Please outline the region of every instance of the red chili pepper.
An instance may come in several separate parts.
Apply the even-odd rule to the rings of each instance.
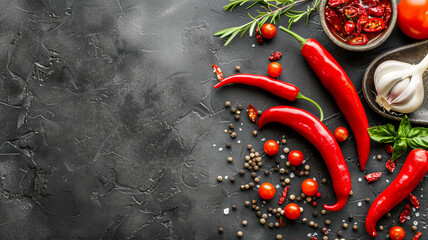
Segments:
[[[381,17],[383,16],[385,11],[384,7],[380,6],[375,6],[377,7],[371,7],[368,9],[368,13],[370,16]]]
[[[315,39],[305,39],[285,28],[280,26],[280,29],[290,34],[298,40],[302,46],[301,53],[319,78],[321,82],[334,98],[340,110],[341,110],[351,127],[356,140],[360,166],[361,170],[364,170],[367,161],[369,157],[370,149],[370,138],[367,130],[369,127],[367,118],[359,96],[348,76],[342,68],[326,49],[321,46]]]
[[[392,155],[393,150],[393,146],[389,144],[385,145],[385,151],[390,155]]]
[[[346,18],[350,20],[351,20],[356,17],[358,16],[358,9],[355,7],[351,6],[347,6],[343,8],[343,12]]]
[[[256,30],[256,38],[259,45],[263,44],[263,39],[260,33],[259,27],[257,27]]]
[[[349,44],[354,45],[365,45],[368,41],[368,39],[366,35],[361,33],[359,34],[354,36],[350,36],[347,40],[346,42]]]
[[[341,5],[349,1],[350,0],[329,0],[328,3],[329,6],[332,7],[336,7]]]
[[[310,237],[310,240],[317,240],[317,238],[315,237]]]
[[[370,20],[369,18],[365,24],[364,23],[363,30],[366,32],[377,32],[383,30],[385,27],[386,26],[384,20],[381,18],[371,18]]]
[[[212,66],[214,69],[215,74],[216,72],[217,77],[220,82],[223,81],[223,74],[221,69],[217,66],[213,64]]]
[[[351,181],[350,174],[340,148],[334,137],[325,125],[311,114],[303,110],[287,106],[279,106],[277,107],[273,107],[265,111],[260,117],[258,126],[260,130],[265,125],[272,122],[280,123],[293,129],[304,137],[316,147],[320,153],[326,164],[332,179],[334,189],[337,199],[337,203],[333,205],[324,205],[324,209],[331,211],[338,211],[344,207],[351,191]]]
[[[284,222],[282,216],[281,216],[279,220],[281,228],[282,227],[284,227]]]
[[[315,105],[319,109],[320,113],[320,118],[322,122],[323,118],[323,111],[317,103],[301,94],[296,86],[274,79],[262,75],[244,74],[237,74],[230,76],[214,86],[215,89],[223,86],[229,84],[236,83],[243,84],[260,88],[265,90],[277,96],[285,99],[290,101],[294,101],[297,99],[303,99],[309,101]]]
[[[368,16],[364,8],[360,9],[360,15],[356,25],[357,33],[358,34],[360,34],[362,29],[363,29],[363,24],[364,26],[367,22],[368,18]]]
[[[416,187],[428,171],[428,151],[421,149],[415,149],[410,152],[401,169],[398,175],[392,183],[376,198],[371,206],[367,215],[365,224],[367,232],[373,237],[377,236],[376,229],[375,231],[377,221],[394,207],[405,199]]]
[[[407,218],[410,214],[411,208],[410,204],[406,204],[406,205],[403,210],[399,217],[399,221],[402,223],[404,223],[407,219]]]
[[[392,173],[395,169],[397,165],[397,161],[391,161],[391,159],[389,159],[386,164],[386,168]]]
[[[420,208],[420,204],[418,199],[412,194],[410,193],[407,198],[412,204],[416,209],[419,209]]]
[[[367,175],[364,177],[367,181],[369,183],[375,181],[381,177],[382,175],[382,173],[380,172],[374,172],[376,173],[371,173]]]
[[[344,28],[343,28],[346,35],[350,35],[354,30],[355,29],[355,25],[353,21],[352,20],[348,20],[344,26]]]
[[[343,23],[343,19],[335,12],[335,10],[329,7],[326,7],[325,12],[325,16],[326,20],[330,23],[335,30],[336,31],[340,31],[342,28]]]
[[[286,186],[288,187],[285,187],[279,200],[278,204],[281,205],[282,205],[285,200],[287,196],[288,188],[289,190],[290,186]]]
[[[249,106],[248,104],[247,110],[250,121],[254,123],[257,123],[257,111],[255,107],[254,107],[250,104]]]
[[[422,234],[422,232],[418,232],[413,238],[412,240],[419,240],[419,239]]]
[[[269,58],[270,61],[276,61],[280,59],[282,55],[283,54],[279,51],[275,51],[274,54],[273,52]]]
[[[385,6],[385,13],[384,20],[385,18],[385,22],[387,25],[391,17],[392,11],[390,4],[389,4]]]

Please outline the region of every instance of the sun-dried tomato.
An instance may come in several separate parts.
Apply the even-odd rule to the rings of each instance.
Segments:
[[[248,116],[251,122],[256,123],[257,123],[257,111],[255,107],[253,107],[250,103],[247,108]]]
[[[368,183],[375,181],[381,177],[382,175],[382,173],[380,172],[373,172],[375,173],[371,173],[363,177],[367,180]]]
[[[326,19],[331,25],[334,29],[335,31],[339,31],[342,29],[343,21],[342,17],[341,17],[337,14],[335,10],[329,7],[327,7],[325,11],[325,17]]]
[[[386,164],[386,168],[392,173],[395,169],[397,164],[397,161],[393,161],[392,163],[391,159],[389,159]]]
[[[407,220],[407,218],[410,214],[411,207],[410,204],[406,204],[406,205],[403,210],[401,214],[400,215],[399,220],[402,224],[403,223]]]
[[[220,82],[223,81],[223,74],[221,69],[217,66],[213,64],[212,66],[214,69],[215,74],[216,72],[217,77]]]
[[[289,190],[290,186],[286,186],[283,191],[278,203],[280,205],[282,205],[285,200],[287,196],[288,188]]]
[[[259,45],[263,44],[263,39],[260,33],[259,27],[257,27],[256,30],[256,38]]]
[[[419,239],[422,234],[422,232],[418,232],[413,238],[412,240],[419,240]]]
[[[412,204],[416,209],[419,209],[420,208],[420,204],[418,199],[412,194],[409,194],[409,196],[407,198]]]
[[[385,145],[385,151],[390,155],[392,155],[393,150],[393,146],[389,144]]]
[[[280,59],[282,55],[283,54],[279,51],[275,51],[275,52],[270,55],[272,56],[269,56],[269,60],[271,61],[275,61]]]

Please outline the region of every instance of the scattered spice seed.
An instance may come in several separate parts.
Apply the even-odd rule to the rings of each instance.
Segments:
[[[307,198],[306,197],[305,193],[301,193],[301,197],[303,198]]]
[[[253,148],[251,144],[248,144],[247,148],[250,150]]]
[[[259,183],[260,179],[259,178],[255,178],[254,181],[257,183]]]
[[[230,164],[233,160],[233,158],[229,156],[227,159],[227,160]]]
[[[315,223],[312,221],[310,221],[309,224],[309,226],[313,227]]]
[[[304,224],[307,222],[307,218],[303,218],[302,221],[303,225]]]
[[[355,231],[359,230],[358,229],[358,226],[357,225],[353,225],[352,229]]]
[[[254,166],[254,170],[257,171],[259,170],[259,166]]]
[[[233,139],[236,138],[237,135],[236,132],[233,132],[232,131],[231,136]]]
[[[239,111],[240,110],[244,109],[243,108],[243,107],[240,103],[238,106]]]
[[[280,173],[283,174],[285,173],[285,169],[284,168],[280,168]]]
[[[379,227],[380,232],[381,231],[385,230],[384,229],[384,228],[381,224]]]
[[[250,188],[254,188],[255,186],[254,182],[250,182],[249,184]]]
[[[295,195],[290,195],[289,199],[290,197],[290,200],[295,200]]]
[[[305,176],[308,176],[310,174],[309,171],[305,171]]]
[[[325,215],[327,212],[324,208],[321,212],[322,215]]]
[[[325,222],[326,225],[330,225],[331,223],[331,221],[327,219]]]
[[[249,185],[250,184],[245,184],[245,189],[249,190],[248,189],[250,188]]]
[[[316,211],[314,211],[312,215],[315,217],[319,216],[318,215],[318,212]]]
[[[229,142],[227,142],[226,145],[227,148],[231,148],[231,143]]]
[[[241,190],[245,190],[245,186],[243,185],[241,185],[240,188]]]
[[[312,198],[310,197],[306,197],[306,201],[309,202],[313,201],[312,200]]]
[[[278,172],[279,170],[278,166],[277,168],[276,166],[274,169],[275,172]]]
[[[391,217],[391,213],[389,211],[386,215],[387,218]]]
[[[414,225],[410,228],[414,231],[418,230],[417,229],[417,226]]]
[[[351,214],[348,218],[349,223],[350,222],[353,222],[354,218]]]
[[[296,200],[300,202],[302,199],[299,195],[296,199]]]
[[[262,218],[267,219],[268,215],[267,217],[267,214],[262,214]]]
[[[346,223],[343,223],[343,228],[346,229],[350,226]]]
[[[259,218],[262,214],[259,210],[256,214]]]
[[[284,148],[284,151],[283,149],[284,153],[288,154],[290,150],[288,149],[290,148]]]
[[[343,232],[342,231],[338,231],[337,234],[339,237],[343,237]]]
[[[275,228],[276,226],[277,228],[281,225],[277,222],[275,222],[274,226],[275,224]]]
[[[295,170],[296,172],[296,167],[295,166],[291,166],[290,169],[290,170],[294,172]]]
[[[241,238],[243,236],[243,232],[242,231],[238,231],[237,234],[237,236]]]
[[[319,227],[319,224],[318,223],[314,223],[314,226],[312,227],[317,228]]]
[[[230,182],[233,182],[231,183],[235,182],[235,178],[233,177],[231,177],[230,180]]]
[[[218,182],[221,182],[223,180],[222,176],[218,176],[217,179]]]
[[[269,228],[273,228],[274,226],[275,225],[271,222],[268,224]]]
[[[323,240],[328,240],[328,236],[323,236]]]
[[[324,177],[321,181],[322,183],[326,183],[327,181],[326,177],[325,179]]]
[[[300,177],[304,176],[304,171],[300,171],[298,175]]]
[[[234,70],[239,72],[241,68],[239,67],[241,66],[237,66],[234,68],[236,69]]]
[[[230,101],[226,101],[225,103],[225,107],[228,108],[231,106],[231,102]]]
[[[248,168],[250,166],[249,163],[245,163],[244,166],[246,168]]]
[[[260,110],[258,110],[257,113],[259,116],[262,115],[262,111]]]
[[[272,212],[274,214],[278,213],[277,212],[277,209],[273,209]]]
[[[253,178],[257,177],[257,175],[254,171],[253,173],[252,171],[251,176]]]
[[[235,120],[239,120],[240,119],[240,115],[238,114],[235,115]]]
[[[243,226],[246,226],[247,225],[247,221],[245,219],[242,223]]]
[[[371,202],[370,201],[370,198],[365,198],[364,202],[365,201],[367,203]]]
[[[256,206],[255,210],[259,212],[258,213],[260,213],[261,216],[261,212],[259,211],[260,209],[260,207],[258,206]]]
[[[223,233],[224,229],[221,227],[218,229],[219,233]]]
[[[267,176],[269,175],[269,170],[265,170],[264,174]]]
[[[236,210],[237,208],[237,206],[236,205],[232,205],[232,210]]]
[[[260,156],[259,152],[255,152],[255,157],[260,157]]]
[[[255,153],[255,150],[253,149],[250,150],[251,153]]]
[[[353,190],[350,191],[350,196],[354,195],[353,194]]]
[[[382,159],[382,155],[377,155],[377,159],[380,160]]]
[[[251,203],[249,201],[245,201],[245,203],[244,204],[246,208],[247,206],[247,208],[251,206]]]
[[[262,219],[261,217],[260,222],[262,225],[266,223],[266,221],[263,217]]]
[[[253,136],[257,136],[258,133],[257,130],[254,130],[253,132]]]
[[[278,234],[276,237],[277,240],[280,240],[284,237],[280,234]]]
[[[245,172],[242,168],[239,172],[239,173],[242,177],[245,173]]]
[[[233,107],[232,106],[231,111],[232,114],[236,113],[236,111],[237,111],[235,107]]]
[[[283,139],[281,140],[282,144],[286,144],[287,140],[285,139]]]
[[[291,180],[288,178],[287,178],[283,181],[287,184],[289,184]]]
[[[305,165],[304,169],[305,167],[305,170],[310,170],[310,166],[309,165]]]

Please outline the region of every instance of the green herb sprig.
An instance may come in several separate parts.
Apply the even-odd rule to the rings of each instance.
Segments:
[[[385,143],[393,143],[393,151],[391,159],[392,162],[406,153],[408,145],[412,149],[421,148],[428,148],[428,128],[419,127],[413,128],[411,126],[408,117],[404,116],[399,126],[398,131],[395,131],[395,127],[391,124],[388,124],[369,128],[368,131],[369,134],[372,139],[378,142]]]
[[[292,10],[292,7],[299,3],[305,2],[309,0],[300,0],[296,1],[292,0],[230,0],[230,3],[223,8],[223,9],[232,11],[235,7],[244,5],[246,3],[250,3],[252,4],[245,9],[249,9],[259,3],[262,4],[263,11],[257,11],[259,15],[253,17],[248,12],[248,16],[253,20],[241,26],[235,27],[227,28],[217,32],[213,35],[221,37],[219,38],[229,38],[224,45],[228,45],[240,32],[241,34],[241,38],[248,29],[250,37],[251,37],[257,25],[260,29],[271,17],[270,23],[275,24],[276,19],[280,20],[280,16],[283,15],[289,17],[289,23],[288,28],[290,28],[292,24],[298,21],[306,15],[306,24],[308,24],[310,14],[317,9],[319,4],[320,0],[314,0],[312,7],[308,6],[306,11],[302,11]]]

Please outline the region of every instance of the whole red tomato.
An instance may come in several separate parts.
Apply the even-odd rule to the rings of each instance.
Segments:
[[[284,209],[284,213],[287,218],[291,220],[295,220],[299,217],[301,213],[300,208],[297,204],[293,203],[289,203]]]
[[[398,6],[398,15],[397,22],[400,29],[403,33],[412,38],[417,39],[428,39],[428,0],[401,0]]]
[[[338,127],[334,132],[334,136],[335,138],[338,142],[342,142],[346,140],[348,137],[348,132],[346,128],[342,127]]]
[[[297,150],[294,150],[290,152],[288,156],[288,160],[292,166],[298,166],[302,164],[303,160],[303,154],[302,152]]]
[[[389,233],[390,238],[393,240],[403,240],[405,236],[405,232],[402,227],[397,226],[393,226],[395,227],[392,227]]]
[[[274,197],[275,193],[275,187],[270,183],[263,183],[259,188],[258,193],[259,191],[259,196],[263,199],[268,200]]]
[[[279,146],[277,142],[273,140],[269,140],[265,142],[264,146],[264,150],[267,155],[272,156],[276,154],[279,150]]]
[[[262,36],[267,39],[271,39],[274,38],[277,32],[276,26],[270,23],[267,23],[263,25],[261,29],[262,33]]]
[[[318,184],[315,180],[311,179],[307,179],[304,181],[303,182],[301,187],[303,192],[308,196],[313,196],[317,194],[318,190]]]
[[[279,63],[275,62],[273,62],[269,64],[268,68],[268,72],[269,76],[270,76],[274,78],[276,78],[280,76],[282,72],[282,67]]]

